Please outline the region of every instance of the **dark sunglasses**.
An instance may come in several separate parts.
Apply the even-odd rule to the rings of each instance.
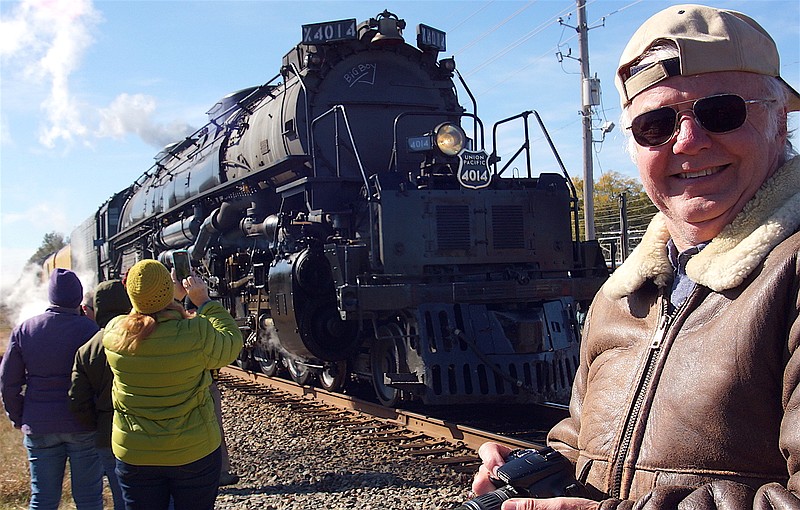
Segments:
[[[656,147],[666,144],[673,136],[678,126],[680,114],[690,110],[699,124],[707,131],[714,133],[725,133],[733,131],[741,127],[747,118],[747,105],[755,103],[772,103],[775,99],[762,99],[746,100],[736,94],[721,94],[706,97],[695,100],[666,105],[654,110],[643,113],[634,118],[629,128],[636,142],[642,147]],[[679,110],[675,106],[691,103],[691,108]]]

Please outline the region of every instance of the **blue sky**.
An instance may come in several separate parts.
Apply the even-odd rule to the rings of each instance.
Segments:
[[[478,112],[487,126],[499,119],[533,108],[541,114],[571,175],[582,175],[579,64],[575,0],[413,1],[182,1],[0,0],[0,288],[16,283],[24,262],[36,251],[46,233],[57,230],[66,236],[112,194],[128,186],[152,165],[156,152],[206,123],[206,112],[222,95],[267,81],[277,74],[283,55],[300,40],[301,24],[348,18],[363,21],[387,9],[407,21],[406,39],[413,42],[416,24],[425,23],[447,32],[447,50],[441,56],[453,56],[478,101]],[[620,52],[637,25],[671,2],[588,0],[590,69],[600,79],[603,95],[594,120],[598,128],[606,121],[618,122],[619,108],[612,78]],[[782,76],[800,89],[800,1],[752,0],[748,1],[714,1],[712,5],[746,12],[756,18],[776,39],[782,59]],[[634,176],[637,171],[622,150],[623,137],[617,127],[595,146],[594,177],[611,170]],[[553,170],[554,163],[547,159],[542,170]],[[798,128],[797,114],[791,115],[791,127]],[[558,51],[567,56],[559,63]]]

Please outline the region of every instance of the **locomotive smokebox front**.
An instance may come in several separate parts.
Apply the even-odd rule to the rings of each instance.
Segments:
[[[269,273],[270,302],[273,322],[281,345],[288,353],[306,358],[313,358],[326,361],[342,361],[351,356],[358,346],[358,329],[356,321],[343,321],[340,317],[329,263],[323,254],[309,248],[273,263]]]

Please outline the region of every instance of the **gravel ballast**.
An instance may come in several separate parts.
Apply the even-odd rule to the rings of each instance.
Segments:
[[[459,473],[449,467],[433,464],[399,447],[397,441],[377,441],[357,436],[369,436],[369,431],[356,431],[345,423],[330,422],[296,412],[288,403],[271,402],[220,381],[225,432],[233,472],[242,477],[236,485],[221,488],[215,508],[219,510],[300,510],[321,509],[407,510],[450,509],[466,500],[473,475],[466,473]]]

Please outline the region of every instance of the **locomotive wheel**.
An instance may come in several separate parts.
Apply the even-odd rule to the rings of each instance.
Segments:
[[[346,360],[330,364],[327,363],[319,375],[319,382],[321,387],[326,390],[334,392],[343,389],[347,380],[348,373]]]
[[[401,336],[402,332],[397,325],[389,325],[380,327],[378,337],[374,342],[370,350],[370,362],[373,386],[377,397],[381,404],[388,407],[396,407],[403,398],[403,391],[385,384],[384,379],[384,373],[399,373],[405,365],[405,353],[399,340],[393,339]]]
[[[251,370],[256,370],[256,365],[252,357],[252,353],[250,349],[244,346],[240,351],[237,357],[234,362],[236,366],[244,370],[253,371]],[[255,338],[252,332],[245,342],[245,346],[250,345],[251,341]]]
[[[284,360],[291,378],[296,384],[305,385],[310,384],[314,375],[311,369],[299,361],[289,357],[285,357]]]
[[[280,368],[279,358],[277,353],[272,349],[257,342],[252,351],[252,356],[255,363],[262,373],[270,377],[276,376]]]
[[[246,349],[243,348],[240,352],[235,361],[235,365],[244,370],[250,371],[254,370],[254,363]]]

